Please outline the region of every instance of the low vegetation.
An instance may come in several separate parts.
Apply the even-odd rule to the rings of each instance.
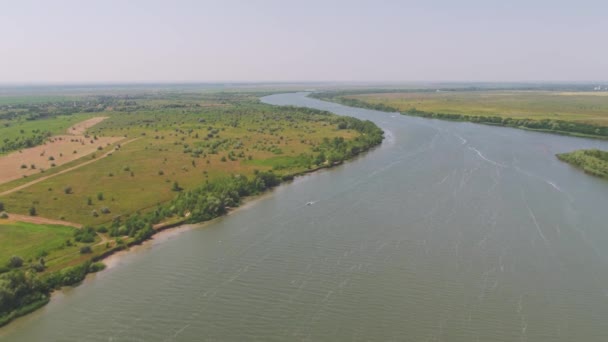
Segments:
[[[310,94],[314,97],[339,102],[347,105],[391,112],[400,112],[404,114],[444,120],[467,121],[478,123],[528,129],[563,134],[604,138],[608,138],[608,93],[602,92],[530,91],[490,91],[486,90],[452,91],[402,91],[387,93],[374,92],[366,94],[359,90],[355,92],[330,92]]]
[[[104,269],[99,260],[110,254],[146,240],[159,229],[186,222],[199,222],[214,218],[239,205],[244,197],[259,194],[299,174],[336,165],[380,143],[384,134],[374,123],[310,109],[271,106],[260,103],[255,94],[230,93],[156,94],[102,96],[71,99],[72,107],[65,101],[47,103],[43,101],[0,103],[0,120],[5,120],[5,129],[20,129],[16,122],[23,120],[32,125],[60,119],[64,114],[73,117],[94,115],[108,118],[82,133],[93,142],[103,137],[124,139],[113,145],[101,146],[96,152],[50,169],[46,172],[7,182],[0,186],[0,212],[9,212],[0,222],[0,325],[47,303],[51,291],[60,286],[77,284],[88,273]],[[13,221],[12,214],[26,215],[30,220],[59,219],[84,225],[82,229]],[[62,155],[45,155],[45,160],[59,160]],[[25,160],[26,170],[34,162]]]
[[[558,154],[557,157],[561,160],[581,169],[585,172],[592,175],[605,178],[608,178],[608,152],[595,149],[591,149],[589,150],[579,150],[568,153]]]

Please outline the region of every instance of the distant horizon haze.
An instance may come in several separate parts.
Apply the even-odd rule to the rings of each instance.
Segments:
[[[585,0],[574,3],[559,0],[513,1],[505,3],[471,0],[455,2],[444,0],[422,1],[314,0],[303,2],[268,0],[241,1],[237,0],[120,1],[116,0],[83,2],[72,0],[23,0],[3,4],[0,13],[0,31],[2,35],[0,70],[0,85],[144,84],[237,83],[363,83],[401,84],[410,83],[460,83],[473,82],[498,83],[605,83],[608,78],[608,46],[600,42],[605,40],[605,21],[608,2]]]

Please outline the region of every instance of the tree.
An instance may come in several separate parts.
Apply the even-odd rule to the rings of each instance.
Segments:
[[[72,192],[73,191],[71,186],[68,186],[64,188],[64,193],[67,194],[71,194]]]
[[[104,200],[104,196],[102,192],[99,192],[97,195],[97,199],[100,201]]]
[[[5,210],[5,207],[3,202],[0,202],[0,212]]]
[[[29,215],[31,216],[35,216],[37,215],[37,211],[35,207],[33,206],[31,207],[30,207],[29,211]]]

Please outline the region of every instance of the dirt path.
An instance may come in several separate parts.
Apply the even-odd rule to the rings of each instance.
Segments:
[[[9,217],[7,221],[17,221],[31,223],[39,224],[43,224],[60,225],[73,227],[78,228],[82,228],[81,224],[61,220],[57,220],[36,216],[29,216],[11,213],[8,213]]]
[[[103,148],[124,139],[123,137],[88,137],[84,135],[87,129],[108,118],[109,117],[96,117],[91,119],[80,122],[68,128],[67,134],[52,136],[40,145],[12,152],[6,155],[0,156],[0,184],[9,182],[20,178],[38,174],[44,170],[48,170],[54,167],[60,166],[96,152],[99,148]]]
[[[84,135],[87,129],[99,123],[104,120],[110,118],[108,117],[95,117],[78,123],[68,128],[67,133],[73,135]]]
[[[0,193],[0,196],[4,196],[26,188],[30,186],[46,180],[54,177],[74,170],[89,164],[93,163],[102,158],[106,157],[111,154],[117,152],[114,150],[110,150],[100,157],[84,162],[56,173],[48,176],[42,177],[22,185],[16,187],[6,191]],[[123,146],[129,143],[139,139],[140,138],[135,138],[120,144]]]

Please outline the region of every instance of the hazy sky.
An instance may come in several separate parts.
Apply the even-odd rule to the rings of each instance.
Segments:
[[[0,0],[0,83],[59,82],[136,82],[159,81],[175,82],[244,81],[565,81],[608,80],[608,1],[480,0],[393,1],[269,0],[165,1],[143,0],[64,1],[56,0]]]

